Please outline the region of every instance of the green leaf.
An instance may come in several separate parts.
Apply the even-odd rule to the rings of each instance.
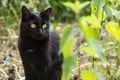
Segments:
[[[89,70],[84,70],[81,74],[81,78],[84,80],[106,80],[105,76],[100,72],[96,69],[87,69]]]
[[[93,49],[90,47],[84,47],[82,50],[91,56],[94,57],[95,53]]]
[[[63,50],[67,42],[71,36],[72,34],[73,29],[72,25],[69,24],[65,26],[63,33],[63,35],[60,42],[60,49],[59,53],[61,53]]]
[[[106,13],[102,11],[101,10],[98,14],[98,18],[100,21],[100,22],[104,21],[106,17]]]
[[[120,70],[119,68],[116,74],[117,80],[120,80]]]
[[[62,66],[63,69],[62,80],[69,80],[70,78],[70,74],[73,68],[74,65],[75,67],[75,61],[74,57],[72,57],[73,48],[73,44],[72,35],[71,37],[73,29],[72,25],[67,25],[66,27],[65,25],[64,32],[64,33],[61,39],[60,46],[60,52],[63,52],[64,57],[63,68]]]
[[[91,70],[90,69],[88,70],[84,70],[81,74],[81,78],[84,80],[96,80],[96,78],[97,78],[95,73]]]
[[[92,38],[94,38],[98,40],[100,39],[100,35],[99,30],[101,28],[97,27],[93,27],[93,25],[96,25],[94,23],[90,21],[89,23],[89,19],[87,22],[85,19],[86,18],[81,18],[83,19],[80,19],[78,23],[79,27],[83,32],[88,43],[89,43],[89,39]],[[98,22],[97,26],[99,24]],[[91,26],[90,27],[90,25],[91,25]]]
[[[70,56],[71,56],[71,54],[73,50],[73,42],[72,38],[71,38],[67,40],[66,44],[63,49],[64,58],[66,58]]]
[[[90,4],[90,1],[86,1],[86,2],[80,4],[79,0],[76,0],[75,3],[71,2],[63,2],[62,4],[67,7],[68,7],[73,10],[76,14],[80,12],[80,10],[84,8],[85,7]]]
[[[85,35],[86,35],[89,28],[88,29],[88,25],[84,17],[82,18],[80,18],[79,22],[78,20],[78,25],[81,30],[82,30]]]
[[[90,27],[88,33],[87,32],[88,36],[88,41],[91,37],[92,38],[99,40],[100,39],[99,34],[100,36],[99,29]]]
[[[75,3],[69,2],[63,2],[62,4],[67,7],[71,8],[75,13],[78,13],[79,11],[79,3],[80,5],[79,1],[75,0],[77,1]]]
[[[101,12],[102,12],[102,8],[103,8],[106,2],[106,0],[92,0],[91,7],[92,11],[92,15],[93,14],[98,17],[100,11]]]
[[[114,16],[119,19],[120,19],[120,11],[118,11],[114,9],[111,8],[111,11]]]
[[[85,19],[87,22],[88,23],[92,26],[90,27],[97,28],[101,28],[101,22],[94,16],[88,16],[86,17],[85,18]]]
[[[112,3],[116,2],[118,0],[107,0],[110,1]]]
[[[90,44],[92,48],[96,54],[96,56],[97,54],[100,59],[101,57],[101,60],[104,60],[102,61],[107,62],[107,59],[104,53],[102,45],[95,39],[91,38],[90,40]]]
[[[85,2],[80,4],[79,7],[80,10],[84,8],[85,7],[90,4],[90,1],[85,1]]]
[[[94,69],[91,69],[96,75],[98,79],[99,80],[106,80],[105,76],[100,72],[96,69],[92,68]]]
[[[2,0],[1,2],[3,7],[7,7],[8,0]]]
[[[70,80],[70,74],[72,70],[75,66],[76,64],[74,57],[70,56],[68,57],[64,60],[64,62],[62,67],[63,69],[62,80]]]
[[[120,41],[120,33],[119,35],[120,31],[120,28],[117,23],[113,22],[109,22],[105,25],[107,26],[105,27],[108,33],[110,33],[116,40]]]

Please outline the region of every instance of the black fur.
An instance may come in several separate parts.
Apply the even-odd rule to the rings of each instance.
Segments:
[[[23,63],[25,74],[26,80],[61,80],[62,70],[62,65],[63,59],[62,55],[60,55],[58,54],[59,48],[59,43],[60,39],[58,35],[56,33],[52,32],[49,31],[49,17],[51,13],[51,8],[49,8],[46,10],[40,13],[41,12],[31,13],[24,5],[22,8],[22,16],[20,28],[20,34],[18,42],[18,46],[20,53],[21,58]],[[36,28],[32,29],[30,25],[32,24],[36,24]],[[48,25],[47,26],[47,28],[43,29],[42,26],[44,24]]]

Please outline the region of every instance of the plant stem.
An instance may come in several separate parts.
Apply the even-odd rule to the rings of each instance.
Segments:
[[[117,71],[119,68],[119,64],[120,62],[118,56],[117,58]]]
[[[118,46],[117,55],[117,64],[116,62],[117,71],[119,69],[120,61],[120,42],[118,42]]]
[[[92,68],[94,68],[94,61],[95,57],[92,57]]]

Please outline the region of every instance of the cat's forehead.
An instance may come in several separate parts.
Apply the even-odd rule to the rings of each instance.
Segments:
[[[40,17],[40,12],[32,12],[33,15],[37,17]]]

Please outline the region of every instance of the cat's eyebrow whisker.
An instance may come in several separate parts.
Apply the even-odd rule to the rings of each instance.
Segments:
[[[34,50],[32,49],[27,49],[26,52],[34,52]]]

